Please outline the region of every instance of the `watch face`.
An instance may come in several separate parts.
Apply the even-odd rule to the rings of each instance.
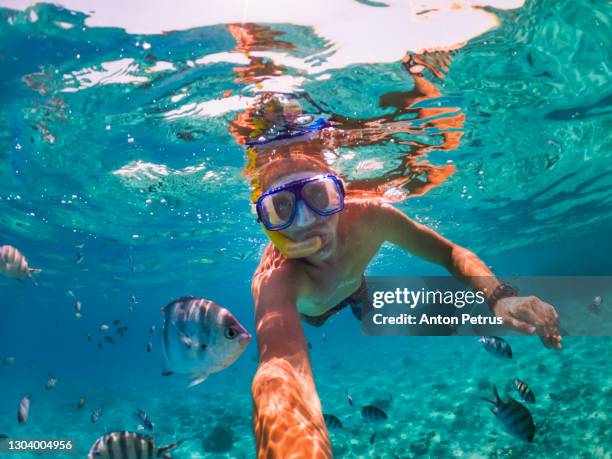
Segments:
[[[514,296],[518,293],[517,289],[512,286],[508,284],[501,284],[497,289],[495,296],[498,298],[502,298],[507,297]]]

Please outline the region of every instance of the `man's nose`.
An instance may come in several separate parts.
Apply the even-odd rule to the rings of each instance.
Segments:
[[[309,225],[315,222],[316,216],[312,210],[308,208],[308,207],[304,202],[300,200],[297,204],[295,224],[300,227],[304,227]]]

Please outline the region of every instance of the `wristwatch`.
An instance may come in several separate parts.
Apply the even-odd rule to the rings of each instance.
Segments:
[[[487,302],[491,310],[497,301],[503,298],[512,297],[518,296],[518,289],[511,285],[505,283],[501,283],[496,287],[491,295],[488,299]]]

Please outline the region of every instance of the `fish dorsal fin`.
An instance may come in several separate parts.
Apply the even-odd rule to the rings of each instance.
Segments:
[[[192,300],[197,299],[197,297],[189,296],[185,296],[174,300],[168,304],[159,309],[163,315],[164,314],[168,311],[168,309],[175,305],[177,303],[185,303]]]

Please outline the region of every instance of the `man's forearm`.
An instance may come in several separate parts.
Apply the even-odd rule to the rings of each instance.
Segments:
[[[258,458],[271,458],[306,457],[316,459],[332,459],[331,447],[321,410],[321,406],[311,379],[306,378],[285,359],[275,358],[262,363],[255,376],[252,387],[254,406],[254,425]]]
[[[452,251],[450,262],[447,268],[452,275],[466,283],[478,291],[483,291],[488,300],[500,283],[491,270],[485,265],[483,261],[472,252],[460,246],[455,246]]]

